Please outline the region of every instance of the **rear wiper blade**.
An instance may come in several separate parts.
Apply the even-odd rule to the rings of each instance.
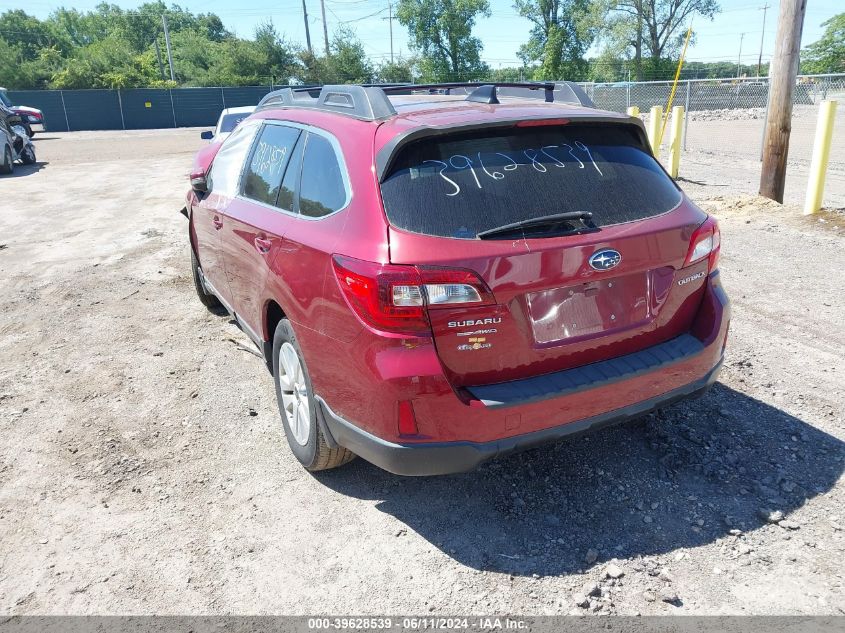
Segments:
[[[543,226],[552,226],[567,221],[576,220],[580,220],[584,227],[591,230],[598,230],[591,221],[593,213],[589,212],[581,212],[575,211],[542,216],[508,224],[479,232],[476,237],[483,239],[513,232],[522,229]]]

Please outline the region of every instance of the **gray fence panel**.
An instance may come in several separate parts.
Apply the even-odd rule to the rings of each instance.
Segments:
[[[129,89],[120,92],[126,129],[144,129],[171,128],[175,127],[173,108],[169,90],[163,89]]]
[[[60,91],[26,90],[28,91],[9,91],[9,97],[15,105],[23,105],[40,109],[44,114],[47,131],[61,132],[68,131],[64,108],[63,107]]]
[[[71,131],[86,130],[114,130],[123,128],[120,106],[117,91],[111,90],[77,90],[73,91],[63,91],[64,102],[66,109],[69,126]]]
[[[254,86],[248,86],[244,87],[233,87],[223,88],[222,90],[226,108],[246,106],[254,106],[270,91],[270,87]]]
[[[176,115],[176,127],[209,127],[215,124],[223,107],[223,95],[220,88],[186,88],[173,91],[173,96]]]

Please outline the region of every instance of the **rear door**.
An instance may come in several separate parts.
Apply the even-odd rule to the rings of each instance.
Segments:
[[[288,193],[280,195],[282,184],[291,161],[302,133],[300,129],[274,121],[267,121],[262,127],[247,159],[239,194],[226,209],[225,227],[222,232],[222,249],[227,278],[233,299],[233,306],[241,321],[249,327],[254,339],[260,333],[262,301],[270,265],[283,246],[283,237],[292,219],[292,210]],[[288,179],[294,178],[299,166],[294,166]]]
[[[278,299],[286,309],[289,317],[300,325],[318,331],[324,331],[328,307],[324,294],[324,287],[327,277],[332,274],[331,255],[342,237],[346,219],[341,211],[347,207],[352,195],[347,169],[338,141],[331,134],[310,127],[300,138],[297,150],[285,176],[280,198],[295,214],[288,226],[284,241],[273,263],[274,274],[284,282],[275,289]]]
[[[204,275],[216,294],[231,307],[232,297],[226,277],[221,252],[221,232],[225,224],[225,213],[237,194],[243,164],[259,126],[257,122],[240,128],[225,141],[215,157],[208,174],[208,193],[192,208],[192,221],[196,239],[197,256]]]
[[[429,308],[429,317],[441,362],[459,385],[483,384],[538,375],[625,354],[673,338],[688,330],[700,299],[704,276],[681,286],[673,282],[686,257],[691,234],[707,216],[690,204],[650,154],[637,127],[627,124],[596,123],[532,125],[483,130],[420,139],[404,147],[381,183],[382,195],[390,227],[390,250],[392,263],[465,268],[477,272],[495,296],[495,306]]]

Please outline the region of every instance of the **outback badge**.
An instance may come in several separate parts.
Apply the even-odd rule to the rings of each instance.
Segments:
[[[595,253],[589,258],[588,263],[594,270],[601,271],[606,271],[616,267],[620,263],[622,258],[620,253],[613,249],[603,249]]]

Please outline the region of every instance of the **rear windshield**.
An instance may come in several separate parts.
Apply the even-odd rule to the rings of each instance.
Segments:
[[[397,228],[421,234],[456,238],[475,239],[478,233],[513,223],[565,212],[591,212],[594,225],[599,227],[642,219],[665,213],[678,205],[682,194],[640,142],[635,129],[629,125],[591,125],[581,124],[485,130],[446,137],[433,137],[411,143],[402,150],[381,187],[386,213],[391,224]]]
[[[220,123],[220,132],[232,132],[235,128],[238,125],[245,119],[250,116],[250,112],[244,112],[242,113],[236,113],[224,115]]]

